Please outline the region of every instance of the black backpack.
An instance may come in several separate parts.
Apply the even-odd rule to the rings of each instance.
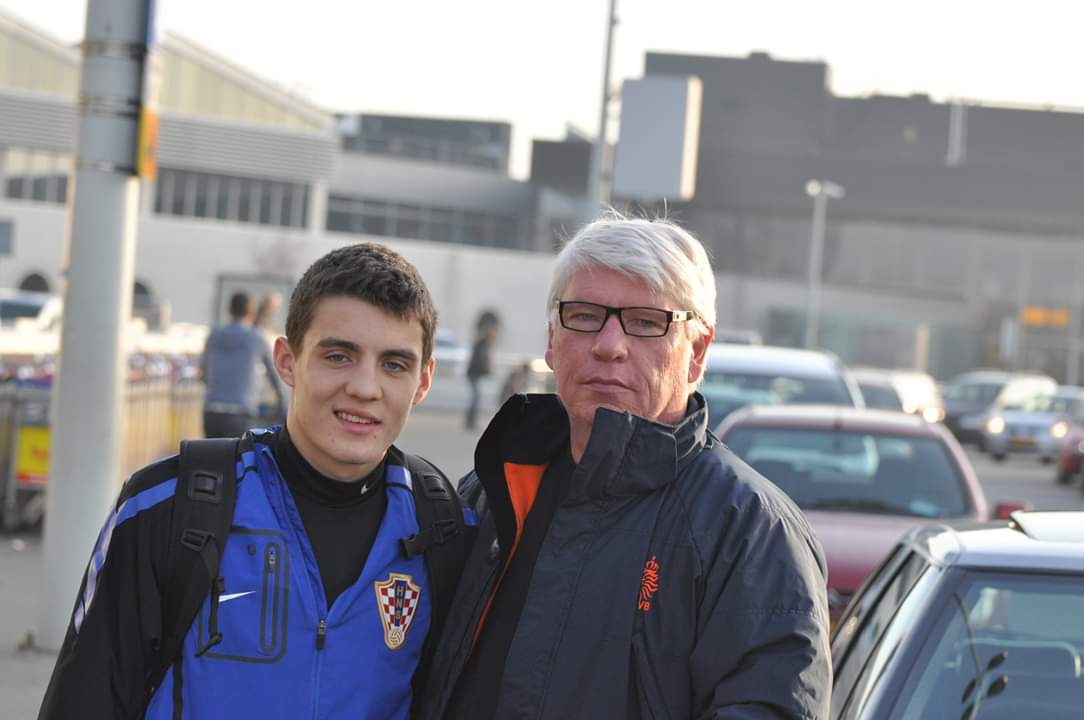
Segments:
[[[225,584],[218,572],[236,505],[238,448],[240,439],[185,440],[181,443],[176,491],[172,512],[170,549],[162,586],[162,637],[145,682],[147,703],[179,655],[184,639],[209,593],[211,598],[207,639],[197,650],[198,657],[223,640],[217,628],[218,598]],[[423,458],[404,453],[405,464],[412,477],[419,533],[400,542],[408,557],[424,554],[433,597],[430,630],[426,642],[427,648],[440,634],[470,543],[461,500],[444,473]],[[421,667],[414,677],[425,677]]]

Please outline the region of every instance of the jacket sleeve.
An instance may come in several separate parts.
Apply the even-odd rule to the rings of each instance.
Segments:
[[[150,488],[143,494],[136,493],[133,481],[128,482],[103,526],[80,585],[71,619],[39,713],[39,720],[142,718],[146,699],[144,685],[156,643],[160,640],[160,597],[156,563],[168,540],[171,503],[158,500],[166,491],[166,487]]]
[[[734,508],[718,546],[711,549],[712,555],[705,560],[702,600],[697,617],[697,636],[691,660],[695,717],[714,720],[797,719],[828,718],[831,685],[825,564],[822,551],[800,513],[784,501],[780,506],[774,498],[751,493],[738,508]]]

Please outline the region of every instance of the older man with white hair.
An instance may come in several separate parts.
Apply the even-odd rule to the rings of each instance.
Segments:
[[[611,214],[583,228],[558,255],[549,297],[547,361],[556,375],[557,395],[518,395],[504,405],[478,442],[474,470],[460,486],[479,514],[480,530],[419,701],[421,718],[803,718],[827,718],[831,679],[823,554],[803,517],[783,493],[743,463],[709,433],[705,400],[696,390],[714,332],[716,291],[713,272],[701,243],[669,221],[630,219]]]

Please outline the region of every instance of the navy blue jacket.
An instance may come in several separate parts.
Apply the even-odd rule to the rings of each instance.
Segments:
[[[178,718],[407,718],[411,706],[412,681],[430,625],[432,600],[424,556],[405,557],[399,540],[418,532],[411,477],[398,450],[391,449],[386,467],[387,509],[360,578],[328,607],[318,568],[293,498],[278,470],[270,445],[271,433],[256,431],[243,439],[237,465],[237,506],[219,573],[226,579],[218,610],[218,628],[224,639],[199,658],[195,652],[207,637],[209,599],[185,637],[180,664],[170,671],[146,707],[146,719]],[[42,707],[40,718],[143,718],[145,678],[161,635],[161,592],[178,463],[176,456],[140,471],[127,482],[99,537],[82,583],[71,623]]]
[[[557,509],[534,566],[529,592],[510,648],[498,697],[496,716],[502,720],[600,718],[827,718],[831,686],[825,565],[822,552],[802,514],[781,491],[743,463],[709,433],[703,398],[694,394],[687,419],[675,428],[603,409],[597,412],[590,441],[573,475],[570,493]],[[443,718],[492,592],[523,528],[523,491],[540,480],[545,466],[568,442],[568,418],[555,395],[517,396],[506,403],[479,441],[474,472],[460,490],[476,501],[480,533],[466,566],[420,702],[419,718]]]

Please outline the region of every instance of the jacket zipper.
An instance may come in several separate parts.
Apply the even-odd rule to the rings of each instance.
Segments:
[[[269,654],[274,652],[277,637],[279,578],[277,558],[278,550],[276,544],[269,544],[266,551],[261,611],[261,627],[260,644],[261,650]]]
[[[318,624],[316,636],[316,650],[320,651],[324,649],[326,644],[327,628],[327,624],[326,619],[321,619]]]

